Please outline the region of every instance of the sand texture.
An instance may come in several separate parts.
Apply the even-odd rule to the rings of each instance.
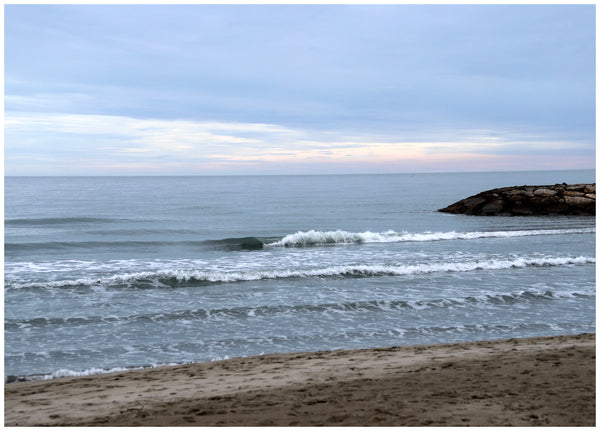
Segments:
[[[213,362],[35,382],[5,384],[5,426],[267,426],[351,425],[356,426],[595,426],[595,334],[358,350],[268,355]]]

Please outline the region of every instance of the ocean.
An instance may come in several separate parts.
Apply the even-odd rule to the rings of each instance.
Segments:
[[[4,259],[5,381],[39,379],[275,353],[362,348],[595,332],[595,217],[560,216],[512,217],[480,217],[439,213],[437,209],[487,189],[506,186],[596,182],[594,170],[482,173],[280,176],[98,177],[5,177],[5,254]]]

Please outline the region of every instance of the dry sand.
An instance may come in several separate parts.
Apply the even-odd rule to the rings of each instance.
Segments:
[[[311,425],[444,426],[595,426],[595,334],[358,350],[269,355],[213,362],[35,382],[5,384],[5,425],[10,426],[218,426]]]

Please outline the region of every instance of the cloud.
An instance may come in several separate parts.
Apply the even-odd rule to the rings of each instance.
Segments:
[[[368,170],[375,166],[388,165],[420,167],[423,171],[446,163],[449,168],[469,162],[497,160],[501,157],[515,157],[519,155],[562,154],[577,155],[576,149],[586,154],[587,144],[545,139],[541,137],[517,140],[512,136],[484,130],[460,130],[455,132],[453,140],[426,140],[426,133],[417,140],[399,139],[395,136],[345,135],[343,131],[335,130],[325,131],[285,127],[277,124],[153,119],[135,118],[121,116],[29,113],[19,115],[7,114],[5,118],[5,157],[7,174],[18,174],[27,164],[34,165],[43,161],[46,170],[63,173],[66,166],[74,166],[79,171],[102,173],[118,173],[124,170],[134,173],[217,173],[230,172],[241,166],[254,166],[262,172],[269,172],[268,167],[277,166],[277,171],[285,170],[285,166],[297,166],[303,163],[308,171],[311,163],[338,167],[362,164]]]
[[[595,5],[6,5],[5,12],[5,167],[7,173],[66,172],[119,173],[279,172],[345,171],[413,170],[494,169],[512,161],[517,166],[536,167],[535,157],[559,169],[567,157],[580,157],[580,167],[593,167],[595,148]]]
[[[275,123],[298,127],[309,123],[314,128],[352,128],[364,132],[375,127],[393,129],[395,125],[452,123],[456,126],[474,127],[473,123],[520,124],[539,127],[563,124],[570,132],[593,121],[594,48],[594,5],[371,5],[141,5],[69,6],[43,5],[8,5],[6,15],[6,79],[7,109],[15,111],[29,111],[37,98],[45,112],[72,112],[164,118],[211,118],[248,123]]]

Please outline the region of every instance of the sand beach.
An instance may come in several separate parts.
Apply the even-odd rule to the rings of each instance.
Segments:
[[[595,426],[595,334],[575,335],[400,347],[265,355],[219,361],[52,380],[11,383],[5,385],[5,426],[12,426],[388,426]]]

